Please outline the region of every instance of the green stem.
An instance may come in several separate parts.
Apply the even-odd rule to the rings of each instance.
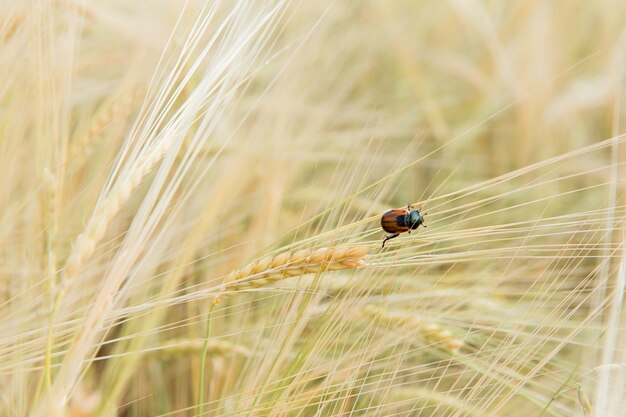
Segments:
[[[207,314],[207,319],[206,332],[205,339],[201,356],[200,372],[200,376],[198,386],[198,390],[199,400],[197,416],[203,416],[204,401],[205,379],[206,362],[208,351],[210,334],[211,332],[211,317],[215,303],[212,303]]]

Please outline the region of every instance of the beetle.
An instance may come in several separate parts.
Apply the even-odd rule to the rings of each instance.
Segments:
[[[382,247],[384,248],[385,242],[398,236],[402,233],[406,232],[410,233],[411,231],[416,229],[421,225],[425,228],[424,217],[427,213],[421,214],[418,209],[413,210],[409,202],[406,209],[391,209],[382,214],[381,221],[381,226],[383,230],[391,234],[386,236],[382,243]]]

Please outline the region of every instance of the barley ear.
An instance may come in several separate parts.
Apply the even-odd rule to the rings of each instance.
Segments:
[[[358,269],[366,266],[365,257],[369,251],[369,247],[363,246],[344,246],[346,247],[322,248],[314,250],[304,249],[293,253],[285,252],[273,257],[265,257],[258,261],[249,264],[238,270],[231,272],[225,279],[220,295],[216,296],[213,303],[218,304],[222,298],[230,293],[261,287],[287,278],[301,276],[312,273],[319,273],[330,270],[337,270]]]
[[[397,327],[408,327],[414,329],[426,342],[442,348],[452,353],[458,352],[464,345],[463,341],[454,337],[454,335],[448,329],[444,329],[439,325],[423,319],[420,319],[409,313],[397,311],[389,311],[381,307],[369,305],[364,307],[362,313],[366,316],[376,318],[387,325]]]

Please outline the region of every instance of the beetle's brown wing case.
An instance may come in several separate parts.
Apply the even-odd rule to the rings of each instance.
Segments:
[[[409,230],[408,226],[404,225],[404,217],[408,211],[400,209],[392,209],[384,213],[381,218],[381,226],[386,232],[391,233],[401,233],[405,232]]]

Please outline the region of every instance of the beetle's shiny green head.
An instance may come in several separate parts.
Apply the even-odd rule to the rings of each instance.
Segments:
[[[424,220],[423,216],[422,216],[418,210],[411,210],[409,214],[407,215],[408,217],[408,224],[411,229],[416,229],[421,225],[423,224]]]

